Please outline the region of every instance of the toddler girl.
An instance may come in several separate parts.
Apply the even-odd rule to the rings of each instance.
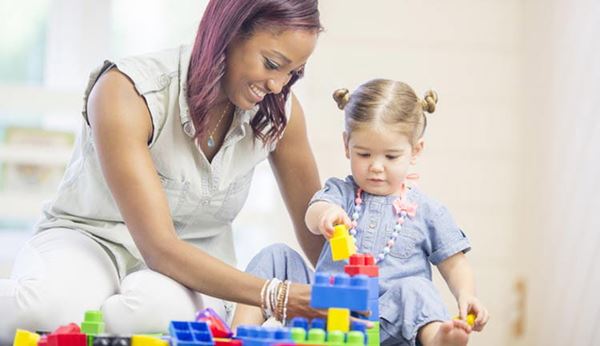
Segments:
[[[343,136],[346,157],[350,160],[352,174],[344,179],[331,178],[326,181],[325,187],[314,195],[306,214],[306,224],[312,232],[330,238],[336,224],[346,224],[355,240],[358,252],[374,254],[379,268],[379,310],[381,345],[466,345],[471,330],[481,331],[487,322],[489,314],[475,295],[473,272],[464,254],[470,249],[470,244],[445,207],[409,183],[409,166],[414,165],[424,146],[423,136],[427,123],[425,112],[433,114],[437,101],[437,93],[429,91],[421,101],[411,87],[401,82],[382,79],[367,81],[351,94],[345,88],[334,92],[334,99],[345,114],[345,129]],[[299,258],[290,254],[291,250],[278,246],[264,251],[251,262],[248,270],[254,274],[282,279],[303,280],[307,269],[297,270]],[[457,301],[460,320],[452,320],[432,281],[431,263],[437,266]],[[326,242],[316,267],[319,272],[343,272],[344,261],[333,261],[330,245]],[[476,315],[473,329],[464,321],[468,313]],[[245,311],[243,306],[238,313]],[[281,261],[285,266],[276,264]]]

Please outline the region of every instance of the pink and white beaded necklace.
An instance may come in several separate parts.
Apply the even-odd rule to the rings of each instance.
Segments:
[[[386,244],[380,253],[375,256],[375,260],[377,264],[385,259],[386,256],[394,245],[407,216],[414,217],[416,214],[417,205],[408,201],[406,197],[406,186],[403,184],[401,191],[400,196],[394,200],[393,204],[396,220],[392,234],[386,243]],[[358,221],[362,207],[362,194],[363,190],[359,187],[356,192],[356,196],[354,202],[354,211],[351,217],[352,219],[352,227],[349,232],[354,242],[356,243],[356,238]]]

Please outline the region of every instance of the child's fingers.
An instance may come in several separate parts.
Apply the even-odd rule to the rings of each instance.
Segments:
[[[474,330],[479,331],[483,330],[489,319],[489,314],[487,310],[485,309],[481,309],[481,310],[477,316],[477,318],[475,322]]]

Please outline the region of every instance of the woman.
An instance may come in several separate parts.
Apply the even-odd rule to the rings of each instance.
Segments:
[[[303,73],[306,62],[313,51],[321,28],[316,0],[210,0],[200,24],[194,46],[106,63],[92,74],[85,94],[84,117],[86,121],[56,198],[46,206],[35,237],[28,242],[17,258],[11,279],[0,280],[0,344],[9,343],[15,329],[50,330],[62,324],[81,321],[85,309],[103,309],[107,331],[114,333],[164,332],[172,319],[191,319],[202,304],[201,294],[255,306],[264,305],[263,280],[235,269],[231,224],[246,199],[254,167],[268,156],[292,219],[300,244],[311,260],[316,261],[322,240],[306,231],[303,219],[309,199],[320,186],[317,170],[307,140],[302,109],[289,89]],[[311,290],[307,285],[289,286],[287,316],[317,314],[307,306]]]

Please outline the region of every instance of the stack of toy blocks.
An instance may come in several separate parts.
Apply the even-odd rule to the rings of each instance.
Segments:
[[[356,311],[370,311],[369,320],[373,322],[374,326],[366,331],[368,338],[368,345],[379,345],[379,314],[378,307],[379,285],[378,279],[379,275],[378,267],[375,263],[373,256],[368,254],[356,254],[356,246],[345,225],[335,225],[333,237],[329,240],[332,253],[332,259],[336,261],[349,259],[349,263],[345,267],[345,273],[353,278],[363,276],[367,276],[367,307],[364,309],[353,309]],[[345,320],[347,311],[336,310],[330,311],[330,316],[333,312],[333,320],[337,322]],[[355,317],[359,314],[353,314]]]
[[[368,319],[374,323],[374,326],[366,331],[367,335],[367,345],[379,345],[379,313],[378,309],[379,281],[378,283],[379,273],[378,266],[375,264],[373,256],[366,254],[355,254],[350,257],[349,262],[344,268],[345,272],[352,277],[366,275],[368,278],[368,310],[370,314]]]

